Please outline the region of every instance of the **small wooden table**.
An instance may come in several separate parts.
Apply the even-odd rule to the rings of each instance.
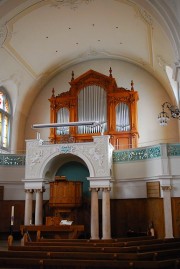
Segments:
[[[84,225],[61,225],[57,226],[41,225],[22,225],[21,224],[20,229],[22,236],[26,233],[28,232],[30,238],[36,236],[36,240],[40,240],[40,239],[42,236],[50,238],[59,238],[74,239],[79,237],[80,233],[84,231]]]

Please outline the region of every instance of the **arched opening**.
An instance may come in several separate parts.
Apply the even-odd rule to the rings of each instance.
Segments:
[[[44,168],[45,175],[49,182],[49,188],[46,188],[48,200],[44,203],[43,210],[44,219],[43,222],[47,225],[55,225],[59,226],[60,221],[64,220],[73,221],[73,225],[79,226],[84,225],[84,232],[80,232],[78,236],[82,238],[90,238],[90,210],[91,200],[89,188],[89,182],[86,178],[90,176],[90,172],[86,163],[79,157],[73,154],[61,154],[54,157],[48,162]],[[66,178],[65,183],[80,182],[82,182],[82,203],[75,206],[69,207],[70,201],[69,203],[68,198],[70,200],[74,197],[72,197],[74,189],[68,189],[67,193],[61,179],[59,183],[56,180],[56,178],[61,178],[59,177]],[[62,206],[59,202],[64,199]],[[56,195],[52,200],[52,193]],[[54,204],[54,201],[57,202],[57,205]],[[56,188],[53,191],[52,188]],[[76,189],[74,194],[76,195]]]

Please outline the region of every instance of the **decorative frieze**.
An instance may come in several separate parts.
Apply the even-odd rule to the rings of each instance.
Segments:
[[[95,0],[51,0],[52,6],[58,8],[60,8],[64,6],[74,10],[78,8],[81,4],[86,3],[84,4],[88,4],[93,1]]]
[[[141,8],[140,7],[139,11],[144,20],[151,26],[153,26],[153,21],[151,16],[145,9]]]
[[[4,25],[0,27],[0,47],[2,47],[4,42],[6,38],[8,33],[6,25]]]
[[[94,142],[84,143],[55,144],[44,145],[37,140],[27,141],[26,169],[26,174],[25,178],[31,179],[32,178],[42,178],[42,174],[48,162],[53,158],[61,154],[71,154],[75,155],[79,157],[85,161],[89,169],[90,173],[92,177],[100,177],[104,176],[106,177],[110,177],[111,169],[111,163],[112,149],[111,151],[112,146],[109,142],[109,137],[105,136],[94,137]]]
[[[159,146],[152,146],[154,147],[141,148],[131,149],[133,150],[115,151],[113,153],[113,161],[114,163],[130,161],[137,161],[149,159],[157,158],[161,157],[161,147]]]
[[[24,166],[25,164],[25,155],[8,154],[7,154],[1,154],[0,157],[0,166]]]
[[[170,156],[180,156],[180,144],[168,144],[167,147],[167,155]]]

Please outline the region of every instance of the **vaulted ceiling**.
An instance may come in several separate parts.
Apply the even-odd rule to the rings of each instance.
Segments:
[[[36,95],[47,82],[51,78],[61,71],[69,67],[74,64],[84,61],[101,58],[118,59],[133,63],[145,69],[157,78],[171,96],[172,90],[167,78],[165,67],[168,66],[174,68],[174,63],[179,64],[178,61],[180,53],[180,2],[176,0],[66,0],[0,0],[0,60],[1,64],[0,79],[0,85],[4,86],[10,94],[12,99],[18,104],[18,109],[23,110],[26,115]]]

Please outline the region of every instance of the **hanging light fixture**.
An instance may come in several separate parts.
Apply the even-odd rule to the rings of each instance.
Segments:
[[[158,116],[158,120],[161,126],[165,126],[167,125],[169,120],[169,116],[167,112],[166,113],[165,108],[169,109],[171,114],[171,117],[174,118],[179,119],[180,121],[180,111],[177,106],[172,105],[168,102],[164,102],[166,103],[163,103],[162,108],[162,112],[160,112]]]

